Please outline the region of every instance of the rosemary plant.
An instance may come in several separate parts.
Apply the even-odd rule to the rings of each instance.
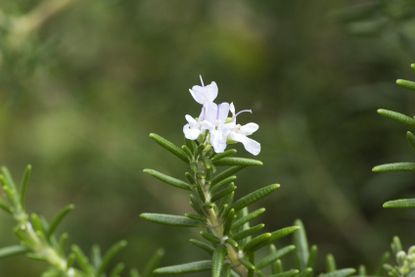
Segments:
[[[66,232],[58,236],[57,230],[63,219],[74,209],[74,205],[69,205],[64,208],[49,222],[42,216],[36,213],[30,213],[26,210],[25,201],[28,184],[31,173],[31,165],[27,166],[23,177],[20,186],[16,185],[7,168],[2,167],[0,177],[0,183],[4,193],[0,200],[0,208],[13,217],[16,222],[16,226],[13,231],[19,240],[20,244],[4,247],[0,249],[0,258],[21,254],[25,254],[29,258],[46,262],[50,267],[41,275],[45,277],[119,277],[125,269],[125,265],[120,262],[114,264],[114,258],[128,243],[124,240],[116,243],[111,247],[105,253],[101,254],[101,248],[97,245],[93,245],[91,253],[91,257],[89,259],[77,244],[73,244],[68,251],[68,236]],[[158,266],[160,259],[163,255],[163,251],[159,249],[150,260],[142,275],[141,276],[137,270],[133,269],[129,272],[129,276],[134,277],[150,277],[154,268]]]
[[[180,147],[156,134],[151,133],[149,137],[186,164],[188,168],[184,175],[186,180],[176,178],[153,169],[144,169],[144,173],[148,174],[165,183],[188,193],[193,212],[182,215],[176,215],[156,213],[142,213],[141,218],[156,223],[181,227],[199,228],[201,237],[189,239],[192,244],[208,253],[209,259],[158,268],[154,273],[161,274],[182,274],[203,271],[211,272],[212,277],[229,276],[313,276],[315,272],[314,265],[317,252],[317,246],[309,248],[302,223],[298,221],[292,226],[286,227],[270,232],[264,232],[265,224],[253,222],[265,212],[265,208],[249,209],[252,205],[278,189],[281,185],[275,184],[265,186],[239,198],[234,197],[237,189],[235,173],[249,167],[262,165],[261,161],[254,159],[234,156],[238,152],[233,148],[226,150],[229,144],[241,142],[247,151],[257,156],[261,144],[247,137],[259,128],[254,122],[243,125],[236,123],[236,117],[242,112],[236,113],[233,103],[225,103],[217,104],[213,102],[217,96],[217,86],[215,82],[205,86],[201,78],[201,86],[194,86],[190,91],[191,95],[203,107],[198,119],[186,114],[187,123],[183,129],[186,139],[185,144]],[[280,258],[294,251],[297,251],[298,268],[286,269]],[[353,274],[355,269],[337,270],[331,257],[327,276],[343,277]],[[277,249],[274,243],[279,240],[295,232],[294,244]]]

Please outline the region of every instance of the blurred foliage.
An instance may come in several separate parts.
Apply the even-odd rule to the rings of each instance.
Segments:
[[[150,164],[158,164],[158,168],[173,175],[183,172],[183,166],[161,156],[162,152],[147,139],[147,134],[153,130],[180,144],[183,140],[181,131],[185,113],[194,113],[187,89],[198,81],[197,77],[200,72],[206,81],[215,80],[219,85],[222,100],[233,100],[238,107],[253,107],[255,119],[261,127],[255,138],[263,144],[263,167],[241,176],[240,195],[252,190],[250,184],[277,182],[283,184],[280,193],[267,200],[267,225],[271,230],[290,224],[294,218],[302,218],[308,230],[310,240],[326,252],[335,253],[340,266],[356,266],[361,261],[374,266],[393,235],[398,234],[411,246],[414,211],[397,212],[381,209],[382,202],[400,195],[409,195],[414,192],[411,174],[374,175],[369,171],[373,165],[394,160],[411,160],[402,127],[377,117],[375,110],[381,106],[413,114],[414,96],[398,92],[392,81],[398,77],[410,75],[407,66],[414,54],[415,17],[407,13],[410,1],[281,0],[277,1],[103,0],[99,1],[7,0],[0,3],[0,161],[17,173],[29,161],[34,167],[29,205],[49,217],[67,203],[75,203],[77,208],[64,224],[73,239],[85,249],[98,242],[104,249],[124,237],[129,243],[121,258],[130,266],[143,266],[147,253],[163,245],[166,249],[165,265],[204,256],[187,243],[188,234],[179,230],[165,235],[165,228],[139,221],[137,213],[149,210],[182,213],[190,210],[185,197],[141,174],[141,169]],[[0,263],[0,276],[38,276],[43,266],[18,257]],[[375,32],[349,32],[350,28],[362,31],[356,24],[379,19],[381,28]],[[343,16],[363,4],[371,12],[366,16],[345,20]],[[15,243],[9,227],[0,229],[0,245]],[[0,214],[0,226],[13,226],[5,214]],[[52,2],[68,2],[49,13]],[[394,11],[403,6],[404,16],[394,16]],[[41,22],[36,21],[36,14],[43,14]]]

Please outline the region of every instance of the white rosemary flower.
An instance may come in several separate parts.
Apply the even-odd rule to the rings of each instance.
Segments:
[[[243,125],[237,123],[236,120],[238,115],[245,112],[253,112],[250,110],[243,110],[236,113],[235,108],[233,103],[230,104],[226,102],[219,104],[212,102],[216,99],[218,92],[218,88],[215,81],[205,87],[202,78],[200,75],[201,86],[194,86],[189,90],[192,96],[202,107],[199,117],[195,118],[187,114],[185,117],[187,121],[183,128],[184,136],[190,140],[197,140],[203,134],[208,133],[209,137],[209,141],[216,153],[220,153],[224,151],[229,143],[240,142],[249,153],[256,155],[260,154],[261,147],[258,142],[247,137],[257,131],[259,127],[257,123],[250,123]],[[229,112],[233,115],[229,118]]]

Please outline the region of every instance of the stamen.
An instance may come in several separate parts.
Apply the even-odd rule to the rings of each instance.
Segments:
[[[205,86],[203,80],[202,76],[201,75],[200,73],[199,75],[200,81],[202,86]]]
[[[243,110],[242,110],[236,113],[235,116],[236,118],[239,114],[246,113],[251,113],[252,115],[252,110],[250,109],[245,109]]]

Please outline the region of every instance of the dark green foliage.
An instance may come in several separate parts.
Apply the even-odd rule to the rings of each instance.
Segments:
[[[120,277],[123,273],[126,266],[122,263],[116,263],[114,266],[114,260],[121,250],[127,246],[127,242],[123,240],[115,244],[106,251],[102,256],[99,246],[93,246],[90,260],[79,246],[74,243],[67,252],[66,245],[68,237],[65,233],[58,237],[57,230],[65,217],[74,209],[74,205],[68,205],[59,212],[50,223],[44,217],[34,213],[29,216],[25,208],[24,202],[30,176],[31,172],[31,166],[27,166],[20,188],[17,188],[7,168],[2,168],[2,172],[0,176],[1,185],[6,197],[1,201],[3,209],[13,216],[17,224],[15,228],[15,233],[21,244],[0,248],[0,258],[23,254],[30,258],[46,262],[51,267],[41,276],[58,277]],[[164,252],[160,250],[150,260],[142,277],[148,277],[152,276],[152,272],[158,265]],[[131,270],[130,277],[140,276],[137,271]]]

